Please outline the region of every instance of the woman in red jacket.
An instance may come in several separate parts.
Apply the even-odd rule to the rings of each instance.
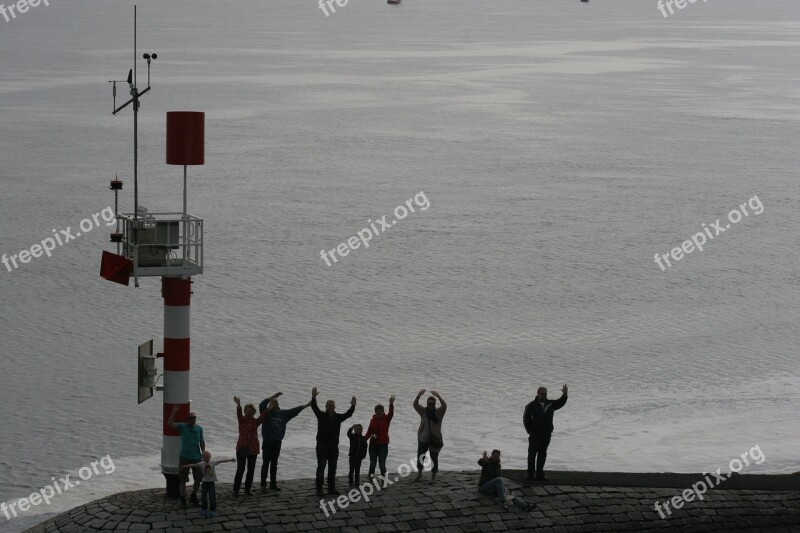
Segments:
[[[243,415],[239,397],[235,396],[234,400],[237,407],[237,415],[239,426],[239,436],[236,448],[237,469],[234,480],[233,491],[234,496],[238,496],[246,464],[247,471],[244,490],[245,494],[250,497],[256,463],[260,447],[257,428],[270,412],[264,411],[258,418],[254,416],[256,412],[255,406],[249,403],[245,405]]]
[[[370,422],[365,438],[369,440],[369,447],[370,463],[368,473],[369,478],[374,477],[376,461],[379,462],[381,474],[386,477],[386,460],[388,453],[389,436],[388,431],[394,412],[393,404],[396,396],[392,395],[389,401],[389,409],[388,414],[384,414],[384,406],[379,404],[375,406],[375,413]]]

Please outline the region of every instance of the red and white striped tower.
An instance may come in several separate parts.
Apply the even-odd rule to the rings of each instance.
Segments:
[[[164,300],[164,372],[162,470],[167,480],[167,496],[178,497],[179,479],[178,473],[180,448],[180,434],[168,426],[167,422],[175,404],[181,407],[175,418],[176,421],[185,421],[190,410],[190,306],[192,281],[190,276],[183,275],[176,277],[162,276],[162,296]],[[204,165],[204,113],[188,111],[167,112],[166,163],[172,165],[184,165],[182,235],[189,235],[189,216],[187,212],[187,186],[186,165]],[[188,250],[184,247],[182,253],[182,263],[187,264]]]
[[[148,87],[140,92],[137,87],[137,69],[136,6],[134,6],[134,64],[126,80],[111,80],[115,115],[132,104],[134,129],[133,142],[134,209],[132,214],[118,213],[117,194],[123,183],[113,180],[110,188],[115,191],[115,212],[117,220],[117,231],[111,235],[111,242],[117,243],[117,254],[103,250],[100,275],[107,280],[127,286],[132,275],[138,288],[140,277],[161,277],[164,306],[164,352],[158,355],[164,357],[161,466],[166,480],[167,497],[179,497],[179,463],[181,440],[179,432],[171,429],[167,424],[175,405],[180,406],[174,421],[185,422],[190,411],[190,308],[192,277],[203,273],[203,220],[187,213],[187,165],[204,165],[204,113],[192,111],[167,112],[166,164],[183,166],[183,212],[152,213],[140,206],[138,194],[138,115],[141,97],[150,91],[150,64],[158,55],[154,53],[142,54],[148,65]],[[137,396],[139,404],[152,397],[157,381],[156,359],[153,355],[153,340],[139,346],[138,355]],[[122,105],[116,106],[116,83],[128,83],[132,97]]]
[[[190,410],[190,320],[191,278],[162,277],[162,295],[164,302],[164,342],[163,437],[161,455],[162,471],[167,479],[167,488],[168,496],[179,496],[171,493],[179,488],[178,472],[181,441],[179,432],[170,428],[167,423],[174,406],[179,405],[180,409],[175,418],[179,421],[185,421]]]

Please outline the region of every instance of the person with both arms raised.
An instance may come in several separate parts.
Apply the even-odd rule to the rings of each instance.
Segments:
[[[553,415],[555,411],[563,407],[567,401],[568,387],[566,383],[562,389],[562,396],[557,400],[547,400],[547,388],[539,387],[537,391],[537,397],[525,407],[523,418],[524,426],[529,436],[527,480],[549,481],[543,470],[547,455],[547,450],[550,443],[553,430]]]
[[[267,412],[267,416],[262,426],[262,442],[263,461],[261,471],[261,490],[265,492],[267,485],[266,480],[269,472],[271,490],[280,491],[276,484],[277,465],[283,439],[285,435],[287,423],[305,408],[311,405],[311,401],[288,410],[280,410],[278,398],[283,393],[279,392],[262,401],[259,405],[260,413]]]
[[[335,495],[341,494],[335,489],[335,478],[339,451],[338,447],[341,427],[341,423],[353,415],[356,404],[356,397],[352,396],[350,409],[344,413],[340,414],[335,412],[335,403],[332,399],[326,402],[325,411],[320,410],[317,404],[318,389],[314,386],[312,393],[311,406],[318,421],[318,428],[316,438],[317,469],[316,474],[316,491],[318,496],[324,496],[322,489],[326,465],[328,469],[328,494]]]
[[[422,388],[417,395],[413,403],[414,408],[421,417],[417,435],[418,444],[417,451],[417,462],[418,474],[414,482],[421,482],[423,469],[422,457],[429,451],[432,464],[430,484],[435,484],[438,471],[438,456],[443,446],[442,427],[442,420],[447,409],[447,404],[437,391],[431,391],[431,395],[427,400],[425,409],[420,405],[419,400],[426,390]],[[437,398],[441,405],[436,407]]]
[[[245,495],[250,497],[259,447],[257,427],[266,419],[266,412],[260,414],[258,418],[255,417],[256,410],[254,405],[250,403],[246,404],[243,412],[239,397],[234,396],[239,427],[239,436],[236,447],[237,468],[234,479],[233,490],[233,495],[238,497],[243,475],[246,467],[246,474],[244,486]]]

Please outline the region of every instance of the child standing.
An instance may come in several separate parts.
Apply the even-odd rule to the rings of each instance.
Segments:
[[[348,477],[348,481],[351,486],[359,483],[360,471],[361,464],[367,453],[367,439],[362,435],[363,429],[361,424],[356,424],[347,430],[347,436],[350,442],[349,457],[349,463],[350,467]]]
[[[201,462],[194,464],[183,465],[182,468],[200,467],[202,474],[201,499],[201,515],[207,518],[216,516],[216,493],[215,484],[217,481],[215,470],[216,465],[227,462],[237,462],[234,458],[212,461],[210,452],[206,449],[203,453]]]

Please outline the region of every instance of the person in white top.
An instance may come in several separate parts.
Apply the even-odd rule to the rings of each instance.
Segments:
[[[442,429],[442,421],[447,408],[447,404],[437,391],[431,391],[431,396],[427,398],[426,408],[423,408],[419,401],[426,390],[422,388],[417,395],[413,403],[414,409],[420,414],[421,420],[418,430],[417,464],[418,474],[415,481],[422,481],[423,466],[422,458],[426,452],[430,452],[430,457],[433,464],[430,483],[435,485],[438,468],[438,461],[439,453],[443,446]],[[437,398],[440,404],[437,408]]]
[[[202,473],[201,504],[201,515],[207,518],[216,516],[216,491],[215,484],[218,480],[217,479],[215,468],[218,464],[229,462],[235,463],[237,459],[233,458],[212,461],[210,452],[207,450],[202,453],[202,461],[198,463],[184,465],[180,468],[190,468],[195,467],[201,469]]]

